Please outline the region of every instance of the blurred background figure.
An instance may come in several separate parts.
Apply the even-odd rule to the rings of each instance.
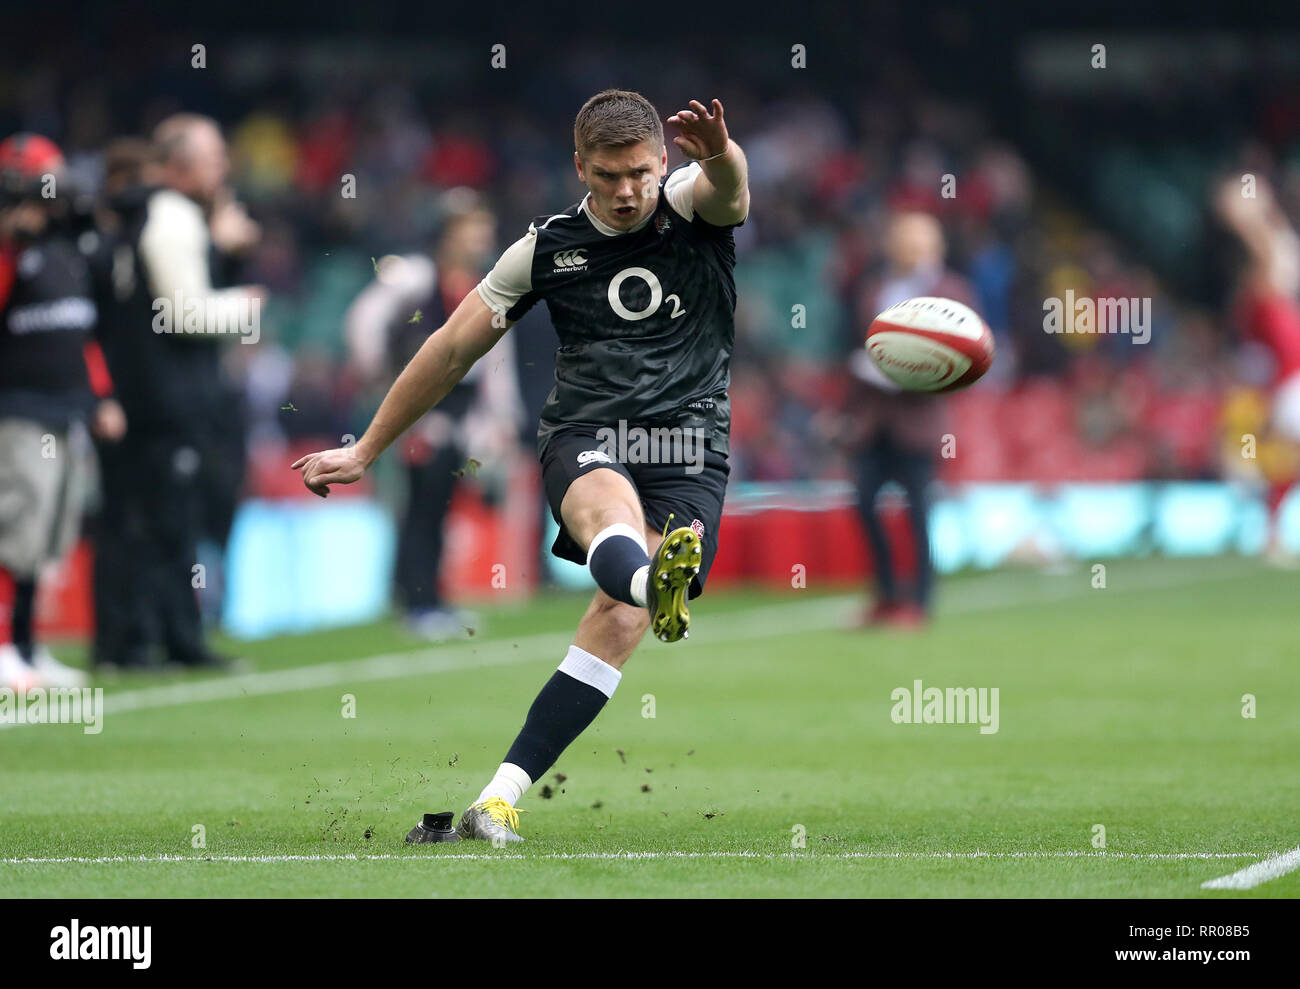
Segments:
[[[524,415],[516,368],[513,335],[507,334],[453,389],[451,393],[404,435],[399,449],[405,477],[404,504],[398,530],[394,585],[410,631],[432,641],[462,636],[477,622],[475,616],[448,606],[439,589],[445,545],[445,527],[452,498],[461,479],[474,476],[481,461],[468,461],[468,450],[495,462],[510,459]],[[433,330],[440,326],[484,275],[494,259],[496,219],[474,191],[458,187],[442,195],[443,220],[432,252],[385,256],[376,262],[375,277],[350,306],[344,319],[351,369],[367,387],[386,390]]]
[[[221,394],[218,404],[223,411],[219,428],[208,429],[202,436],[198,483],[201,501],[199,527],[200,557],[206,567],[206,587],[199,591],[199,606],[205,627],[217,625],[226,583],[225,552],[243,492],[248,456],[247,432],[249,427],[243,384],[236,362],[224,360],[218,382]],[[216,195],[208,219],[212,248],[212,286],[221,290],[242,284],[243,276],[263,238],[261,225],[252,220],[230,184],[224,184]],[[230,356],[231,347],[222,347],[221,356]]]
[[[95,438],[100,494],[98,510],[91,522],[91,536],[94,548],[92,591],[97,657],[93,665],[141,668],[149,665],[146,605],[142,595],[132,587],[137,548],[143,545],[146,522],[132,493],[140,482],[132,476],[130,461],[124,456],[121,442],[128,424],[123,416],[123,430]],[[104,176],[94,213],[99,240],[90,258],[99,314],[98,335],[111,354],[116,342],[112,332],[117,322],[119,296],[124,301],[135,289],[135,274],[124,225],[134,222],[147,199],[154,156],[152,143],[141,138],[120,138],[110,143],[104,151]]]
[[[1261,467],[1269,484],[1270,529],[1267,556],[1276,564],[1295,565],[1300,557],[1284,548],[1278,523],[1278,509],[1295,480],[1300,444],[1300,236],[1277,201],[1271,185],[1264,176],[1253,176],[1249,186],[1236,176],[1223,181],[1213,193],[1216,213],[1238,240],[1245,254],[1234,301],[1237,319],[1246,339],[1264,349],[1272,364],[1268,383],[1269,407],[1257,445],[1263,446]]]
[[[229,202],[227,152],[219,127],[210,118],[180,113],[162,121],[153,132],[152,161],[133,187],[128,166],[110,210],[119,226],[112,254],[113,299],[102,334],[108,365],[129,422],[126,435],[112,452],[105,516],[115,521],[117,542],[102,554],[95,584],[104,595],[97,610],[95,663],[127,668],[151,664],[150,645],[161,644],[168,660],[197,668],[227,664],[204,645],[195,590],[207,580],[198,562],[198,544],[213,497],[229,496],[228,471],[242,472],[243,456],[228,454],[231,447],[242,451],[243,426],[233,389],[222,377],[221,348],[257,334],[263,290],[246,286],[218,289],[219,240],[233,249],[247,250],[257,233]],[[220,234],[215,242],[208,225],[215,216]]]
[[[929,537],[929,488],[944,437],[944,399],[940,396],[902,391],[879,370],[862,345],[874,316],[896,303],[920,296],[940,296],[975,305],[967,281],[945,268],[945,239],[939,221],[927,213],[905,212],[892,217],[886,236],[886,263],[881,271],[870,273],[862,284],[845,359],[852,378],[842,416],[832,437],[848,455],[857,494],[857,505],[873,563],[874,599],[859,618],[859,625],[921,626],[928,619],[933,579]],[[895,558],[876,504],[882,488],[890,480],[901,486],[907,505],[915,577],[903,588],[896,572]]]
[[[88,366],[97,316],[88,264],[65,227],[70,196],[63,156],[50,140],[35,134],[17,134],[0,143],[0,566],[13,582],[10,642],[0,644],[0,684],[18,690],[33,686],[69,687],[84,684],[85,674],[60,663],[35,638],[35,611],[40,570],[69,551],[75,542],[90,480],[89,421],[102,435],[121,435],[121,409],[110,399],[97,400]]]

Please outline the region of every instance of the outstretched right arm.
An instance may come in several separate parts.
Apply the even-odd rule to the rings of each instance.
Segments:
[[[489,351],[512,324],[506,317],[491,310],[477,291],[471,291],[442,326],[429,336],[395,381],[361,439],[354,446],[312,453],[291,464],[291,469],[301,469],[304,483],[313,493],[326,498],[329,483],[353,483],[397,437],[446,396],[478,359]]]
[[[1294,296],[1300,285],[1300,237],[1279,205],[1269,184],[1260,177],[1254,196],[1246,197],[1240,182],[1234,177],[1223,181],[1215,193],[1215,207],[1221,219],[1240,239],[1248,254],[1248,260],[1242,281],[1254,291],[1266,295]]]

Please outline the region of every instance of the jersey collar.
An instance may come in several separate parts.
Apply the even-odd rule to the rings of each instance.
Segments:
[[[590,192],[581,200],[580,209],[586,216],[595,229],[606,236],[620,236],[626,234],[633,233],[642,229],[654,219],[655,211],[634,227],[627,230],[617,230],[598,218],[588,206]]]

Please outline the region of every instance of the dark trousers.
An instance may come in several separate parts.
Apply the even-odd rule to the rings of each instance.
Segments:
[[[917,569],[909,600],[923,608],[928,607],[932,586],[932,568],[929,547],[927,490],[933,471],[931,454],[902,448],[886,435],[878,437],[854,458],[853,467],[858,493],[858,509],[875,563],[875,577],[879,595],[888,602],[901,601],[892,557],[885,531],[875,507],[876,498],[882,486],[890,480],[900,483],[906,495]]]
[[[150,643],[159,642],[172,662],[195,663],[204,656],[199,610],[193,581],[203,509],[200,444],[175,434],[146,434],[129,432],[121,443],[100,445],[104,495],[95,562],[96,662],[135,666],[147,662]]]
[[[458,478],[455,473],[464,467],[464,456],[458,445],[451,443],[436,448],[426,462],[407,465],[408,500],[400,528],[395,580],[400,597],[408,612],[442,607],[438,584],[444,548],[444,526]]]
[[[95,625],[94,662],[126,666],[144,666],[149,662],[144,603],[137,587],[136,567],[144,542],[144,518],[133,489],[130,467],[131,451],[121,443],[97,442],[102,498],[100,511],[93,524],[94,559],[93,586]]]

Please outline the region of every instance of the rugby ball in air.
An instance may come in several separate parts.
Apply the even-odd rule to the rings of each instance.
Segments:
[[[993,336],[987,325],[970,307],[950,299],[935,297],[917,297],[893,305],[875,317],[867,333],[866,347],[870,356],[881,372],[904,390],[926,392],[950,392],[969,386],[986,373],[992,363],[994,352]]]

